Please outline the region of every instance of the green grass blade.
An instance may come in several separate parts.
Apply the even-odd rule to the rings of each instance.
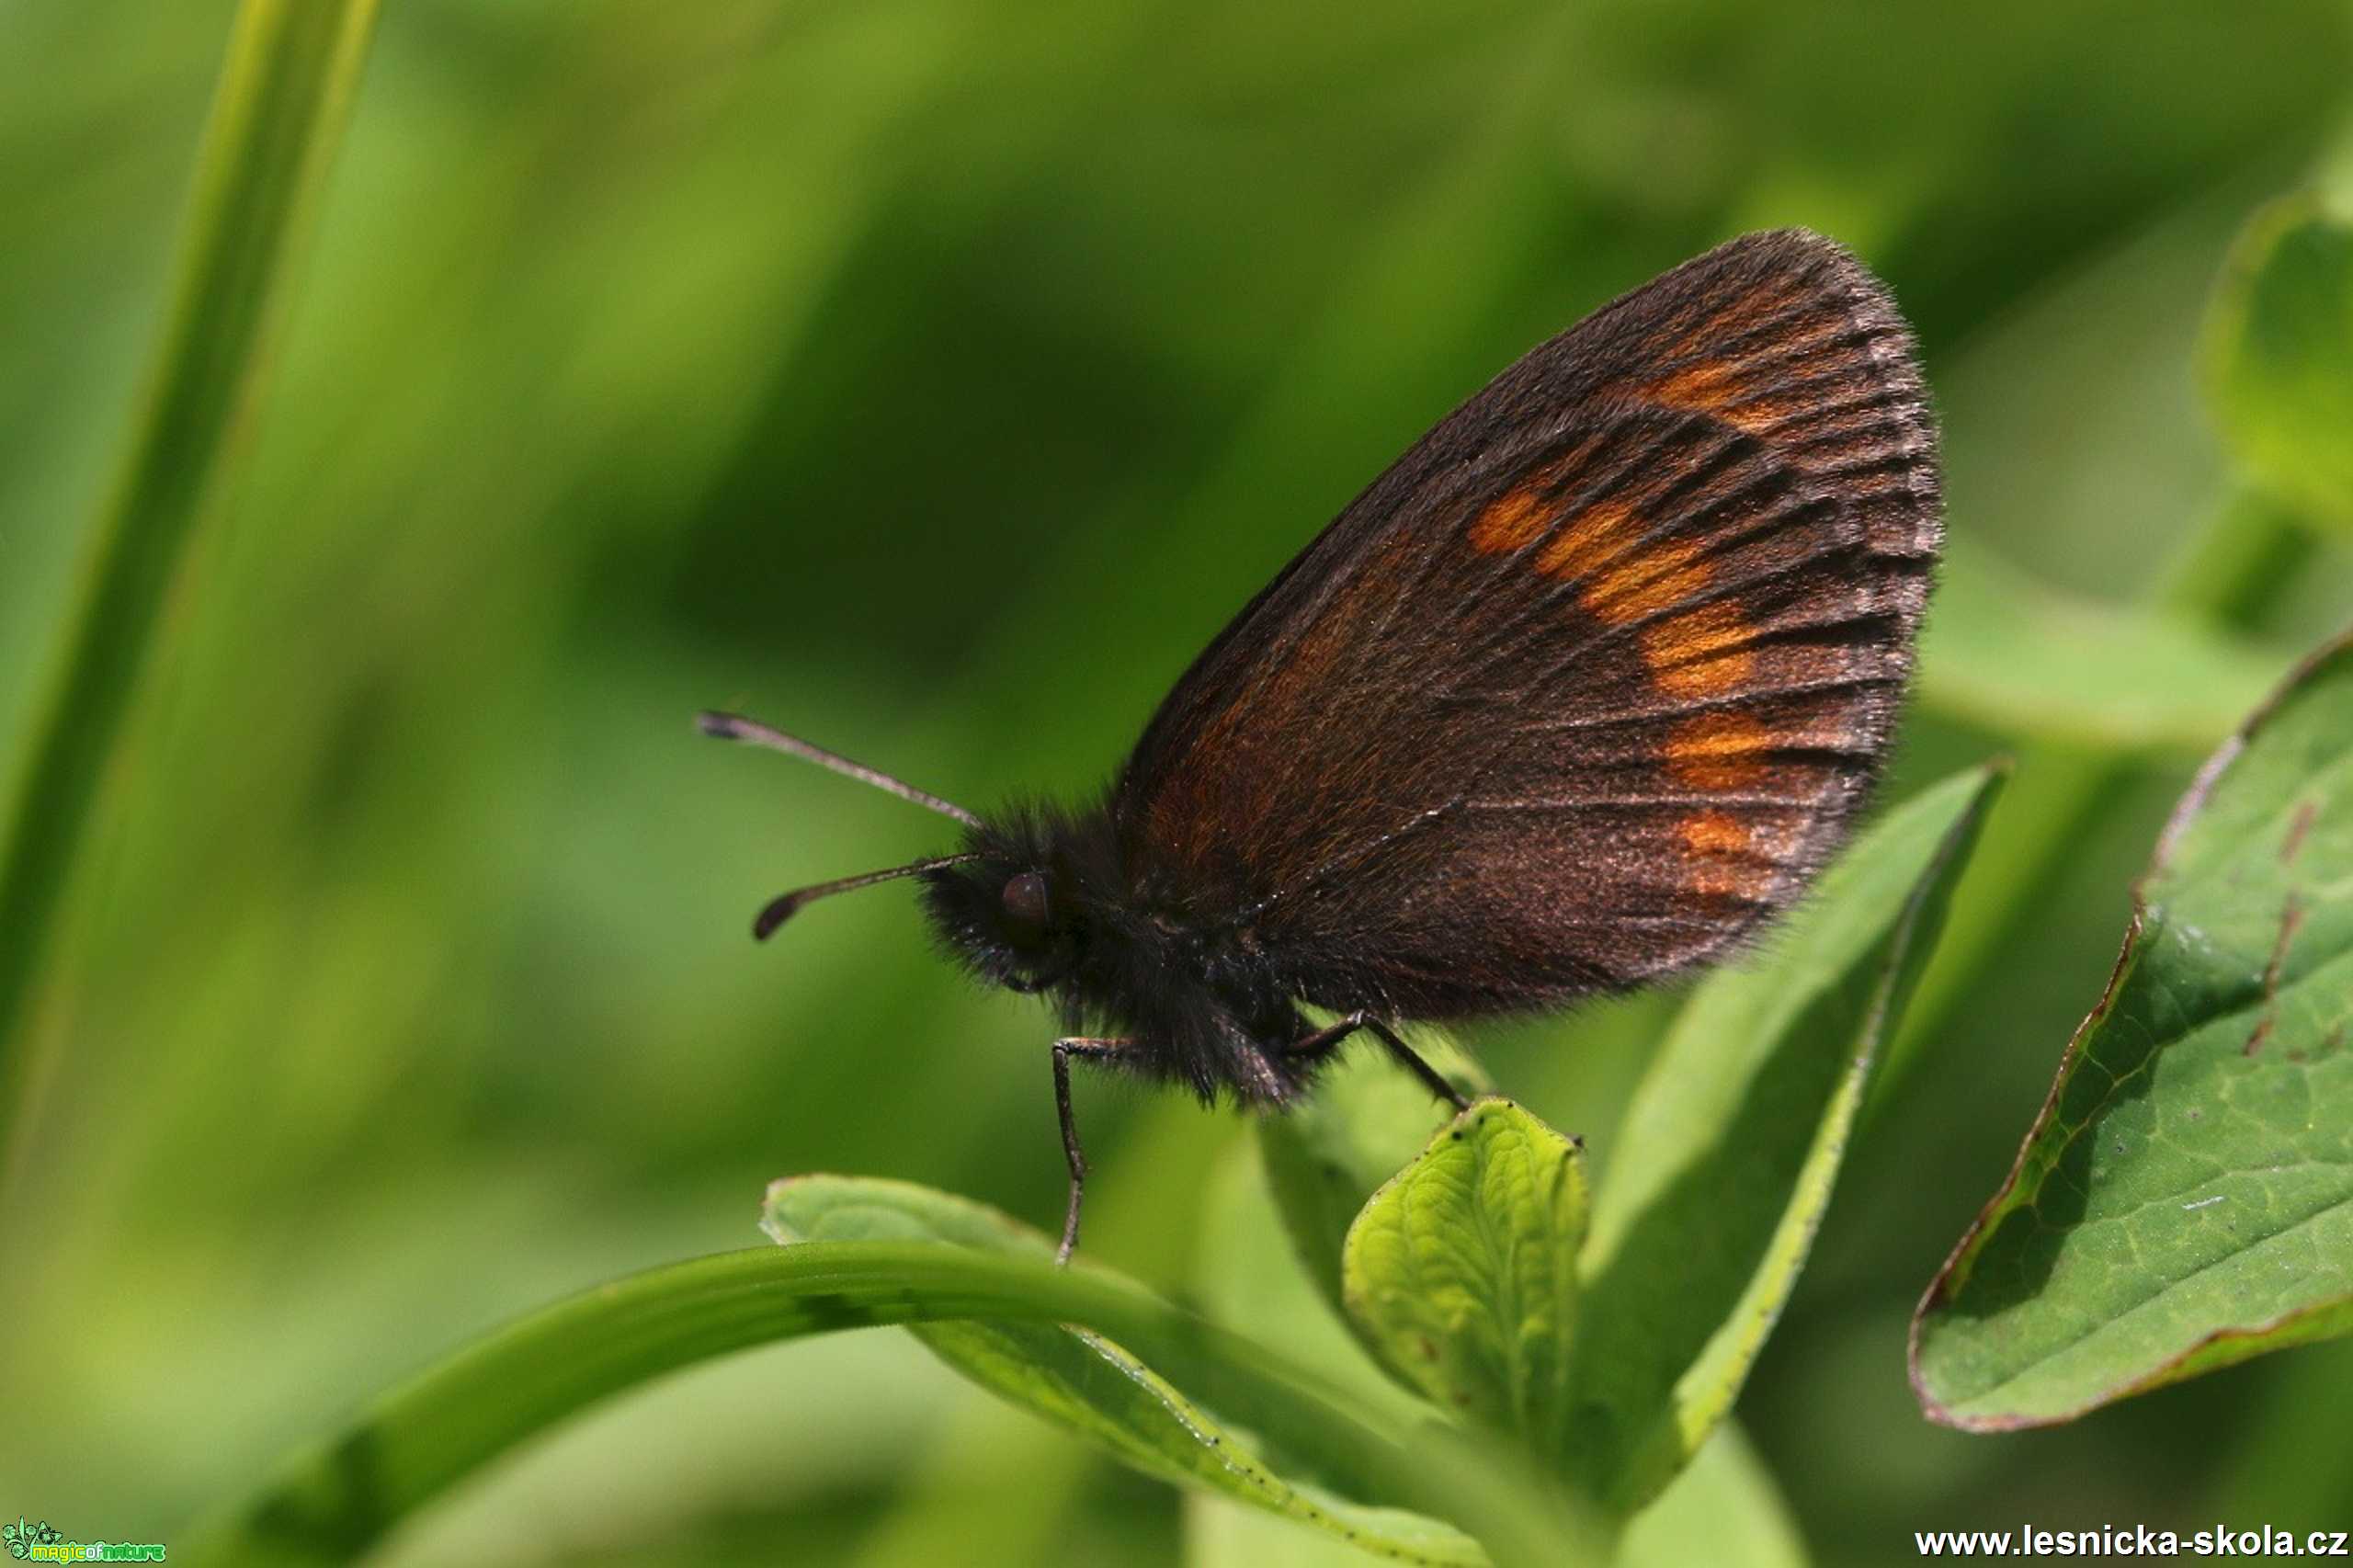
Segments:
[[[355,92],[377,0],[245,0],[239,12],[200,150],[166,318],[125,456],[90,537],[74,601],[63,622],[62,653],[38,706],[0,842],[0,1139],[11,1131],[28,1073],[30,1002],[100,783],[113,756],[172,587],[257,405],[275,334],[286,316],[291,267]]]
[[[754,1345],[853,1328],[969,1320],[1075,1324],[1110,1336],[1198,1396],[1242,1413],[1264,1434],[1279,1430],[1290,1450],[1324,1454],[1329,1469],[1371,1478],[1385,1502],[1456,1518],[1477,1531],[1498,1563],[1557,1562],[1560,1540],[1577,1525],[1538,1499],[1510,1460],[1427,1425],[1397,1437],[1299,1378],[1255,1343],[1168,1305],[1133,1283],[1107,1272],[927,1243],[817,1242],[712,1256],[636,1274],[560,1302],[484,1338],[388,1396],[341,1436],[293,1458],[249,1501],[200,1530],[186,1553],[192,1562],[244,1565],[347,1562],[416,1510],[499,1455],[589,1405],[679,1368]]]
[[[1925,1044],[1971,995],[2007,933],[2033,915],[2036,900],[2048,889],[2134,766],[2130,756],[2040,740],[2020,749],[2004,806],[1998,850],[1982,858],[1968,896],[1954,907],[1935,956],[1869,1099],[1874,1108],[1907,1071]],[[2313,539],[2279,504],[2244,491],[2215,509],[2172,563],[2150,607],[2182,625],[2222,631],[2245,626],[2290,585],[2313,555]]]
[[[2203,323],[2202,359],[2209,400],[2245,483],[2193,533],[2143,606],[2118,611],[2123,625],[2170,628],[2154,639],[2134,635],[2103,653],[2077,658],[2037,632],[2015,639],[2032,665],[2056,671],[2113,665],[2143,695],[2188,680],[2181,690],[2124,700],[2194,725],[2246,675],[2244,645],[2227,634],[2255,625],[2314,556],[2313,523],[2344,512],[2347,437],[2330,413],[2346,375],[2347,311],[2353,293],[2346,265],[2346,227],[2312,198],[2298,195],[2267,206],[2244,229]],[[2021,752],[1999,847],[1953,920],[1880,1081],[1879,1099],[1904,1072],[1925,1039],[1973,991],[2004,936],[2023,920],[2130,770],[2127,757],[2086,750],[2085,740],[2123,744],[2109,722],[2075,714],[2069,738],[2040,741]],[[1961,564],[1959,625],[1930,635],[1947,655],[1923,672],[1924,693],[1958,715],[1989,703],[1968,688],[2018,666],[1971,621],[1982,591],[1983,562]],[[2103,676],[2068,675],[2056,688],[2095,697]],[[2216,658],[2175,658],[2206,639],[2209,649],[2239,650]],[[1958,669],[1961,657],[1990,660],[1978,676]],[[2019,682],[1999,681],[2015,698]]]
[[[2291,1344],[2353,1331],[2353,638],[2323,651],[2200,775],[2161,841],[2109,989],[2067,1049],[2055,1086],[2006,1182],[1931,1287],[1914,1329],[1914,1382],[1930,1416],[1970,1430],[2005,1429],[2066,1420],[2120,1398]]]

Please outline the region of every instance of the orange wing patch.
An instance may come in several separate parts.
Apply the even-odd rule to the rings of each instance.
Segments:
[[[1731,710],[1699,713],[1675,724],[1664,750],[1670,772],[1680,781],[1698,789],[1738,790],[1762,782],[1769,771],[1766,757],[1777,743],[1776,734],[1756,720]]]
[[[1643,519],[1629,502],[1601,500],[1563,521],[1545,493],[1557,463],[1493,502],[1475,517],[1467,537],[1482,554],[1517,552],[1554,533],[1533,558],[1534,569],[1554,579],[1582,582],[1577,599],[1584,609],[1605,626],[1620,626],[1665,616],[1640,636],[1642,655],[1660,687],[1677,696],[1704,696],[1726,693],[1755,674],[1755,658],[1743,648],[1751,633],[1737,607],[1725,599],[1704,603],[1677,614],[1665,613],[1699,597],[1711,584],[1712,571],[1699,542],[1688,540],[1643,540]]]
[[[1752,849],[1752,831],[1725,812],[1704,809],[1683,822],[1680,832],[1686,847],[1695,855],[1711,858],[1746,854]]]
[[[1623,625],[1657,614],[1691,598],[1708,585],[1711,574],[1696,542],[1670,540],[1626,558],[1594,574],[1579,598],[1586,609],[1606,625]]]
[[[1743,390],[1738,366],[1720,360],[1709,360],[1680,370],[1645,388],[1652,397],[1674,409],[1713,415],[1752,434],[1761,433],[1774,423],[1770,412],[1740,404]]]
[[[1809,412],[1809,404],[1771,394],[1769,379],[1756,378],[1749,366],[1734,361],[1710,361],[1687,368],[1645,387],[1644,392],[1667,406],[1682,411],[1707,414],[1755,437],[1770,437],[1788,421]]]
[[[1737,605],[1717,599],[1665,619],[1643,632],[1643,655],[1660,688],[1676,696],[1705,697],[1728,693],[1753,678],[1756,659],[1746,644],[1751,632]]]
[[[1793,297],[1753,297],[1719,329],[1758,332],[1745,350],[1722,355],[1714,341],[1685,340],[1685,350],[1702,357],[1663,377],[1638,385],[1635,390],[1671,408],[1710,415],[1754,436],[1770,436],[1788,422],[1816,413],[1819,400],[1772,395],[1801,368],[1818,364],[1825,353],[1835,357],[1831,340],[1852,326],[1842,308],[1814,301],[1805,309]],[[1760,330],[1777,313],[1785,316],[1767,333]]]
[[[1538,571],[1555,579],[1572,579],[1610,565],[1613,561],[1633,549],[1641,536],[1642,525],[1630,505],[1606,500],[1594,504],[1561,529],[1559,536],[1538,553],[1534,563]]]
[[[1565,581],[1584,580],[1578,597],[1582,607],[1605,625],[1623,625],[1656,615],[1697,596],[1711,580],[1699,543],[1689,540],[1642,541],[1643,520],[1627,503],[1601,500],[1559,526],[1557,535],[1538,552],[1532,564],[1544,575]],[[1470,529],[1471,543],[1484,554],[1523,550],[1552,529],[1557,514],[1534,485],[1524,485],[1506,494],[1482,512]],[[1664,646],[1676,645],[1688,637],[1673,637]],[[1671,628],[1690,617],[1678,617],[1665,624]]]
[[[1474,548],[1483,553],[1503,553],[1518,551],[1532,543],[1543,534],[1551,523],[1552,506],[1541,493],[1542,476],[1511,491],[1485,507],[1472,524],[1469,537]]]
[[[1775,869],[1758,840],[1761,835],[1727,812],[1705,809],[1683,820],[1677,831],[1690,859],[1690,888],[1700,895],[1756,899],[1768,895]]]

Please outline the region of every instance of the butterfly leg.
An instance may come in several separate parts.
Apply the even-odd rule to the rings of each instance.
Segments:
[[[1435,1096],[1454,1106],[1457,1110],[1467,1109],[1470,1102],[1385,1023],[1367,1012],[1359,1011],[1349,1015],[1293,1042],[1285,1054],[1310,1062],[1322,1059],[1359,1028],[1370,1031],[1379,1039],[1394,1061],[1413,1074]]]
[[[1070,1179],[1066,1215],[1056,1259],[1058,1266],[1067,1263],[1077,1243],[1086,1165],[1074,1118],[1070,1092],[1069,1061],[1073,1056],[1096,1060],[1108,1059],[1134,1042],[1126,1040],[1067,1038],[1055,1040],[1052,1049],[1052,1067],[1057,1111]]]
[[[1469,1109],[1470,1102],[1453,1085],[1433,1068],[1381,1019],[1359,1014],[1363,1026],[1378,1037],[1393,1060],[1412,1073],[1436,1097],[1452,1105],[1458,1111]]]

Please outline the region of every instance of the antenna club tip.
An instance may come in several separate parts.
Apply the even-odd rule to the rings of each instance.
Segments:
[[[709,736],[729,739],[742,738],[742,722],[736,714],[714,710],[704,710],[696,715],[696,725],[700,733]]]
[[[800,908],[803,901],[798,892],[779,896],[763,907],[756,917],[752,926],[752,934],[756,941],[766,941]]]

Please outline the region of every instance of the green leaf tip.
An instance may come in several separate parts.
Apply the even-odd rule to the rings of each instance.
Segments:
[[[2007,1176],[1927,1290],[1911,1327],[1910,1377],[1925,1414],[1961,1430],[2005,1430],[2064,1422],[2116,1400],[2278,1348],[2353,1330],[2353,637],[2339,637],[2310,658],[2201,769],[2162,835],[2107,990],[2068,1044],[2054,1084]]]

